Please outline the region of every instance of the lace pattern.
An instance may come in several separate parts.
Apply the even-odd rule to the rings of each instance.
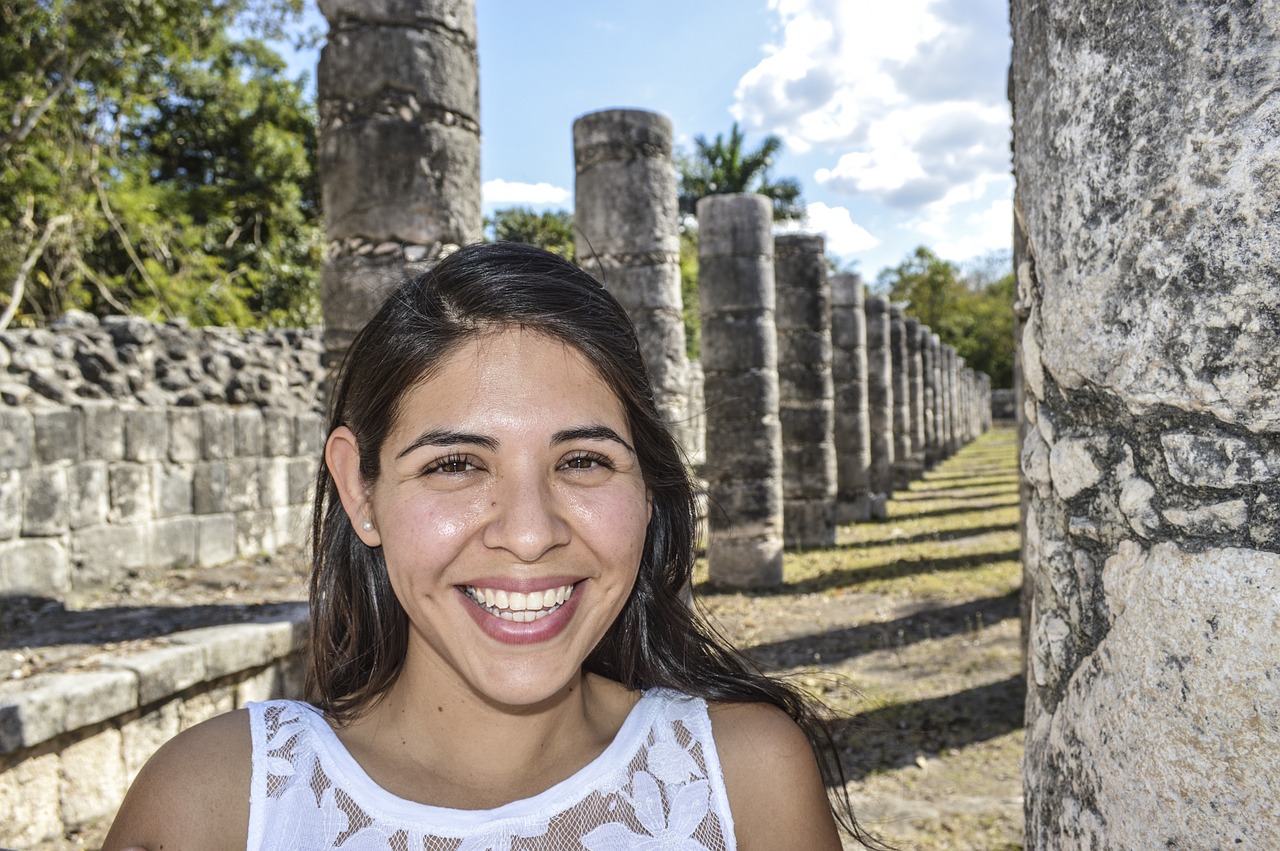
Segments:
[[[592,851],[619,849],[679,849],[683,851],[730,851],[735,848],[732,822],[704,701],[666,690],[646,691],[611,745],[599,757],[570,778],[536,796],[491,810],[471,811],[432,807],[397,798],[373,783],[348,754],[317,711],[303,702],[272,701],[250,705],[253,740],[253,767],[249,849],[340,849],[347,851],[521,851],[583,848]]]

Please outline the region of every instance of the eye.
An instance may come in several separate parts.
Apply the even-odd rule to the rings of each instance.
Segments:
[[[613,470],[614,466],[608,458],[597,453],[583,451],[574,453],[564,460],[561,465],[561,469],[580,471],[600,469]]]
[[[470,457],[465,455],[450,455],[432,462],[423,469],[422,475],[428,475],[437,473],[452,474],[459,474],[474,470],[479,469]]]

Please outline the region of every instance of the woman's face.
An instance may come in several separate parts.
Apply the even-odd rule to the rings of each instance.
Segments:
[[[364,507],[347,505],[358,532],[368,545],[382,547],[393,588],[411,623],[410,644],[403,676],[426,675],[435,687],[450,679],[488,700],[505,705],[528,705],[552,696],[579,674],[583,661],[616,619],[635,583],[650,512],[648,495],[621,402],[580,352],[543,334],[514,328],[483,335],[460,346],[431,378],[406,392],[399,417],[381,451],[381,478],[368,490]]]

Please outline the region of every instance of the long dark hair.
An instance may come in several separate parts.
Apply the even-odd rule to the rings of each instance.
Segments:
[[[573,347],[590,361],[622,403],[653,506],[636,583],[620,614],[586,660],[584,668],[635,690],[666,686],[711,701],[768,703],[783,710],[801,726],[813,744],[828,787],[843,792],[844,777],[827,728],[803,694],[786,683],[764,675],[735,651],[683,600],[694,563],[695,491],[682,452],[655,407],[653,389],[632,323],[619,303],[591,276],[554,254],[516,242],[465,246],[428,271],[399,285],[355,338],[345,358],[331,398],[328,432],[345,425],[356,434],[364,482],[377,481],[381,447],[396,421],[405,392],[431,375],[452,351],[478,334],[513,326],[536,331]],[[381,548],[369,548],[357,537],[326,466],[321,464],[317,480],[312,536],[311,627],[307,691],[310,700],[341,724],[364,712],[393,684],[404,662],[409,622],[391,587]],[[872,843],[854,820],[845,795],[835,817],[857,838]]]

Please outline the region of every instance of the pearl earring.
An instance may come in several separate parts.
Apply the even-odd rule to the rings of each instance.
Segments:
[[[364,531],[372,531],[374,528],[374,523],[370,520],[367,519],[362,522],[361,526]]]

